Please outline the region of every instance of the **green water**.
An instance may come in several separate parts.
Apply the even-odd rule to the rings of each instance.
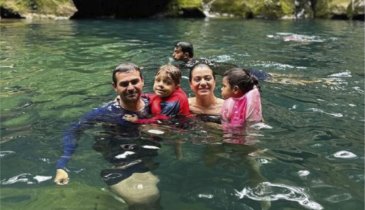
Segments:
[[[185,20],[170,19],[166,20],[139,20],[133,21],[109,20],[57,21],[28,22],[24,21],[0,21],[0,48],[1,168],[0,209],[127,209],[126,205],[114,199],[107,190],[99,175],[100,171],[111,166],[101,155],[92,149],[95,137],[102,131],[100,127],[85,131],[79,141],[79,146],[69,165],[71,180],[68,186],[55,186],[52,181],[55,171],[55,162],[61,154],[63,131],[86,112],[112,99],[114,95],[111,85],[111,70],[121,62],[129,61],[144,67],[145,91],[152,91],[153,76],[158,66],[167,63],[172,52],[174,41],[189,40],[194,44],[196,57],[206,57],[213,60],[261,69],[279,76],[282,80],[261,82],[263,111],[266,127],[256,131],[249,139],[250,145],[219,144],[223,139],[221,131],[200,123],[187,130],[156,127],[167,132],[162,138],[162,147],[154,161],[159,165],[152,171],[160,178],[161,205],[164,210],[207,209],[212,210],[259,209],[260,200],[271,200],[271,209],[282,210],[304,209],[363,210],[364,204],[364,22],[333,21]],[[313,37],[307,42],[283,41],[284,33],[292,33]],[[174,150],[175,140],[182,141],[182,159],[177,159]],[[249,161],[260,166],[261,178],[251,173]],[[293,77],[308,82],[304,84],[283,83],[283,79],[293,82]],[[251,158],[247,155],[255,149],[267,150]],[[185,78],[182,85],[186,92],[192,94]],[[41,176],[47,180],[38,182],[35,176]],[[218,76],[217,94],[219,95],[220,80]]]

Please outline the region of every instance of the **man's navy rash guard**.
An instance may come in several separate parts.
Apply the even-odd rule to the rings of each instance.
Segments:
[[[144,101],[145,105],[144,109],[140,112],[134,112],[126,110],[120,107],[119,103],[115,100],[108,103],[101,107],[94,109],[82,117],[77,123],[73,123],[65,132],[63,138],[63,148],[64,146],[63,154],[58,161],[56,165],[57,169],[64,169],[69,161],[77,146],[77,138],[81,131],[88,128],[92,126],[96,123],[101,122],[113,124],[125,127],[135,127],[136,125],[130,122],[126,121],[122,118],[125,114],[137,114],[139,118],[145,118],[149,116],[149,109],[148,105],[149,103],[149,98],[142,97],[143,102]]]

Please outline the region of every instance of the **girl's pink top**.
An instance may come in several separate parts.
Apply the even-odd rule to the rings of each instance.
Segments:
[[[241,97],[239,98],[234,98],[232,97],[224,101],[221,113],[222,117],[222,126],[228,126],[232,127],[243,126],[247,122],[262,122],[262,112],[260,94],[259,90],[257,88],[253,88],[253,89]]]

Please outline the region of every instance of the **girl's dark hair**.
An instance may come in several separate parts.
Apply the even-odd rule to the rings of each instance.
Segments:
[[[193,81],[192,80],[192,73],[194,70],[195,69],[199,67],[199,68],[203,68],[205,67],[211,70],[212,72],[212,74],[215,81],[216,77],[214,76],[216,76],[214,71],[213,70],[208,64],[202,63],[198,63],[196,64],[190,69],[189,74],[189,82]]]
[[[248,92],[254,88],[255,85],[261,92],[258,80],[255,76],[251,74],[249,70],[241,68],[233,68],[228,70],[223,74],[223,77],[227,77],[228,83],[229,83],[231,87],[236,86],[240,87],[239,88],[244,94]]]
[[[140,76],[140,77],[143,81],[143,78],[140,67],[133,63],[121,63],[115,68],[112,74],[112,79],[115,85],[117,83],[116,74],[116,73],[123,72],[127,72],[134,71],[134,70],[139,72]]]
[[[192,59],[194,55],[193,45],[189,42],[184,41],[180,41],[175,43],[175,47],[178,47],[182,49],[180,50],[184,53],[186,53],[187,52]]]

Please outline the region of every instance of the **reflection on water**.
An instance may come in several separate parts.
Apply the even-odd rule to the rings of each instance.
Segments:
[[[152,163],[153,172],[160,180],[158,186],[161,193],[161,205],[163,209],[220,209],[360,209],[364,209],[364,50],[364,23],[340,21],[307,21],[173,20],[101,20],[29,22],[25,21],[1,21],[0,26],[0,97],[1,149],[0,154],[1,168],[0,183],[2,187],[0,206],[5,209],[52,209],[58,206],[69,209],[78,208],[81,201],[87,209],[126,209],[125,205],[115,200],[105,188],[105,184],[100,179],[100,171],[111,167],[103,152],[93,150],[102,144],[99,139],[107,135],[100,125],[81,134],[77,151],[69,165],[71,180],[68,186],[56,187],[52,181],[55,171],[55,163],[61,154],[62,146],[61,138],[65,129],[85,113],[114,98],[114,93],[111,87],[111,71],[119,62],[130,61],[144,67],[145,91],[152,91],[153,76],[159,66],[168,62],[175,42],[179,40],[193,41],[196,57],[204,57],[219,62],[263,70],[272,75],[271,80],[261,82],[264,123],[252,125],[246,132],[224,132],[215,123],[204,123],[198,119],[191,122],[169,125],[141,125],[139,140],[143,141],[151,139],[159,143],[161,147],[151,144],[141,145],[146,150],[159,150]],[[182,88],[192,96],[187,78],[188,72],[183,70]],[[216,92],[219,97],[222,77],[218,75]],[[115,153],[113,157],[123,159],[133,154]]]
[[[249,188],[245,188],[241,191],[236,191],[236,195],[241,199],[245,197],[255,200],[262,200],[273,201],[281,199],[289,201],[293,201],[297,202],[301,205],[309,209],[319,210],[324,208],[316,202],[309,200],[309,196],[304,192],[304,189],[296,187],[284,185],[285,184],[273,184],[269,182],[263,182],[253,189]]]

